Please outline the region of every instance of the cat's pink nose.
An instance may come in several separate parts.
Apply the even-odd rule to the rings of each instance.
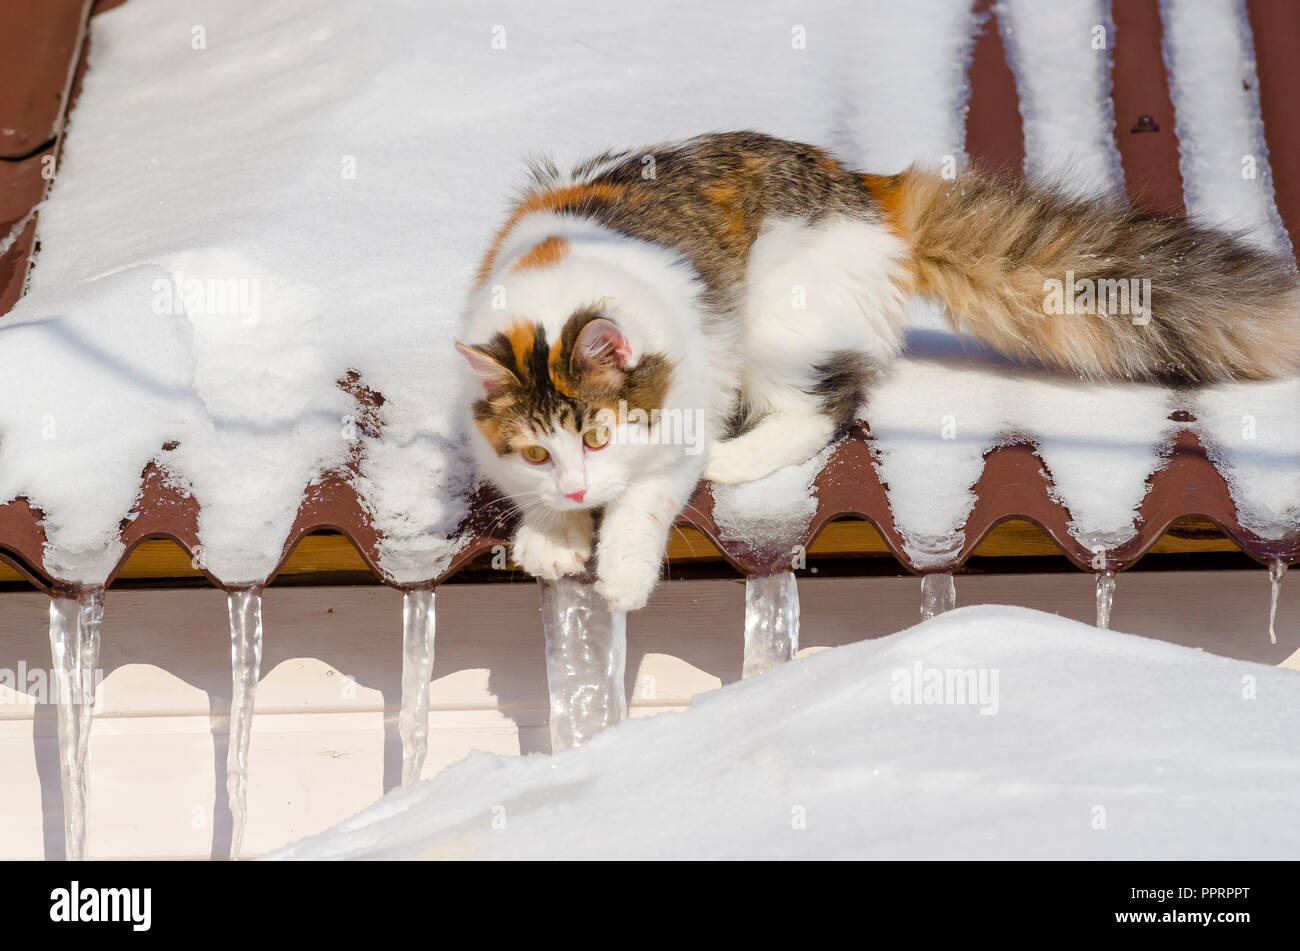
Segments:
[[[574,492],[565,494],[565,497],[579,503],[584,499],[586,489]]]

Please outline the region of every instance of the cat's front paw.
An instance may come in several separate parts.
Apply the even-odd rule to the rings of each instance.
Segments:
[[[645,552],[609,546],[601,546],[598,556],[596,589],[614,611],[627,612],[638,610],[645,606],[660,577],[661,558],[648,556]]]
[[[555,521],[543,523],[526,521],[521,524],[514,537],[512,554],[516,565],[535,577],[554,581],[562,576],[581,573],[591,554],[592,519],[587,512],[568,513]]]

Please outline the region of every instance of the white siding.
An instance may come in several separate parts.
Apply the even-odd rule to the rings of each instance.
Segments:
[[[226,854],[230,824],[224,808],[225,711],[231,689],[224,595],[214,590],[110,590],[106,600],[102,660],[106,676],[91,746],[89,844],[90,857],[203,857]],[[401,602],[398,592],[378,587],[269,589],[264,599],[265,650],[253,732],[246,855],[253,856],[322,829],[368,805],[401,774],[395,725],[399,685]],[[525,581],[507,585],[446,585],[437,593],[438,639],[431,695],[430,744],[426,778],[475,749],[509,754],[548,751],[547,706],[535,587]],[[634,717],[684,707],[693,695],[739,678],[744,596],[738,581],[694,581],[662,584],[650,607],[629,621],[628,694]],[[1266,638],[1268,575],[1256,572],[1120,575],[1112,625],[1264,662],[1280,664],[1300,646],[1295,596],[1284,590],[1275,649]],[[62,825],[53,710],[0,695],[0,858],[62,857]],[[800,578],[805,651],[902,630],[917,619],[919,584],[914,578],[829,579]],[[1091,620],[1093,579],[1083,574],[957,578],[958,605],[987,601],[1016,603]],[[0,668],[48,668],[47,601],[38,594],[0,594]]]

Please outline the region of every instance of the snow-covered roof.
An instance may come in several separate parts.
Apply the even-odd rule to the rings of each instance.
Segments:
[[[1285,248],[1300,222],[1300,192],[1272,180],[1300,179],[1300,152],[1290,116],[1300,38],[1270,21],[1277,9],[1185,0],[1166,2],[1162,32],[1127,5],[1090,0],[1003,0],[987,24],[967,0],[923,0],[905,5],[839,0],[803,5],[737,3],[735,15],[689,3],[619,7],[574,0],[558,11],[487,3],[455,13],[428,4],[229,0],[181,7],[161,0],[134,0],[93,19],[89,63],[56,181],[38,216],[41,253],[26,296],[0,323],[0,545],[38,584],[104,584],[140,539],[175,536],[219,584],[263,582],[301,535],[321,525],[346,531],[381,578],[402,585],[439,579],[507,533],[501,506],[476,484],[455,432],[450,342],[475,260],[518,181],[523,153],[544,147],[563,161],[605,148],[743,126],[828,146],[850,164],[883,174],[911,163],[1021,156],[1029,174],[1068,174],[1082,189],[1152,194],[1171,211],[1175,199],[1206,220],[1246,230],[1261,244]],[[1007,366],[953,339],[928,303],[915,301],[908,357],[871,397],[865,427],[814,462],[744,487],[702,492],[682,519],[704,530],[741,569],[762,571],[782,563],[829,519],[848,512],[872,519],[902,563],[918,571],[960,563],[992,525],[1014,515],[1036,520],[1081,567],[1103,550],[1109,567],[1130,565],[1179,515],[1210,515],[1257,560],[1300,560],[1300,380],[1191,390],[1085,385]],[[2,250],[25,259],[33,237],[26,222]]]

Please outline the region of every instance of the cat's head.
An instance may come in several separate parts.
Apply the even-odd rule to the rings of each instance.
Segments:
[[[456,345],[468,364],[474,388],[472,413],[477,433],[491,450],[488,474],[524,509],[539,505],[555,510],[599,507],[619,495],[635,476],[641,448],[626,437],[628,409],[650,410],[662,406],[671,381],[672,368],[664,355],[640,353],[612,317],[593,304],[576,310],[564,321],[556,339],[550,340],[542,323],[520,318],[503,325],[486,343]]]

